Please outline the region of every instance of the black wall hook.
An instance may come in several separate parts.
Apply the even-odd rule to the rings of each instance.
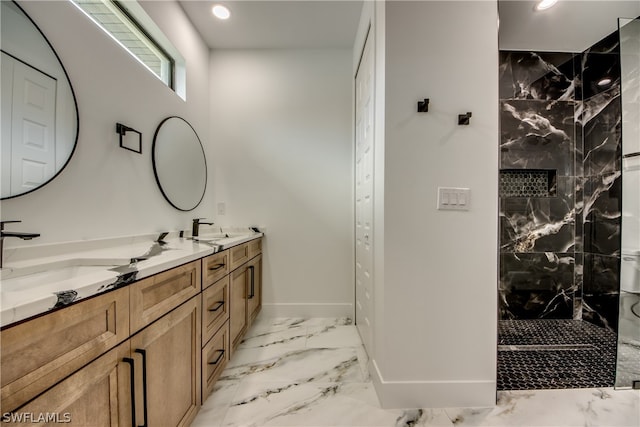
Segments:
[[[428,109],[430,100],[427,98],[426,98],[422,101],[418,101],[417,106],[417,112],[428,112]]]
[[[470,123],[470,119],[472,115],[472,112],[468,112],[465,114],[458,115],[458,125],[469,125]]]
[[[120,123],[116,123],[116,131],[119,135],[119,143],[120,147],[137,153],[142,154],[141,136],[141,132]],[[137,148],[132,148],[127,146],[123,144],[123,139],[127,132],[132,132],[137,134]]]

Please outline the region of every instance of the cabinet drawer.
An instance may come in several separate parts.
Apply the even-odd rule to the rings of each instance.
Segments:
[[[201,262],[198,260],[142,280],[130,286],[130,332],[133,334],[152,322],[158,319],[182,303],[199,293],[201,289]]]
[[[222,252],[208,256],[202,260],[202,288],[205,289],[229,273],[229,251],[226,250]]]
[[[262,238],[258,238],[247,243],[248,244],[249,256],[250,259],[253,258],[262,252]]]
[[[202,395],[203,403],[212,391],[216,381],[224,369],[229,359],[229,323],[227,322],[222,326],[202,350]]]
[[[119,343],[129,337],[129,288],[123,288],[101,295],[6,329],[1,332],[1,358],[0,365],[2,389],[1,394],[2,408],[5,413],[15,409]]]
[[[227,276],[217,282],[212,286],[203,291],[202,305],[202,322],[203,326],[202,330],[203,336],[202,343],[206,343],[214,334],[229,318],[229,276]]]
[[[240,266],[250,259],[249,256],[249,243],[245,243],[240,245],[233,247],[229,249],[230,255],[230,270],[232,271]]]

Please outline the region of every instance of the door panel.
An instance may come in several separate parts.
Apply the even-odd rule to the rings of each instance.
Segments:
[[[374,115],[373,78],[374,74],[373,61],[370,36],[368,36],[364,46],[362,58],[356,77],[356,135],[355,182],[355,230],[356,290],[355,294],[356,302],[356,325],[366,349],[370,352],[372,337],[373,287],[373,199],[374,193],[373,178],[374,168],[373,123]]]

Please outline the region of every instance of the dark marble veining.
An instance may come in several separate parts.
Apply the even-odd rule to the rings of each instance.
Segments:
[[[535,100],[509,100],[501,102],[500,121],[501,119],[500,168],[525,169],[556,169],[558,176],[573,176],[574,148],[574,102],[559,102],[553,103]]]
[[[68,291],[55,292],[57,299],[56,304],[51,308],[54,309],[64,307],[72,303],[76,300],[78,296],[78,292],[74,290],[66,290]]]
[[[575,91],[580,81],[575,72],[574,59],[575,54],[567,53],[544,53],[513,51],[501,51],[500,56],[500,82],[499,95],[501,99],[527,99],[550,100],[562,100],[566,101],[575,99]]]
[[[573,248],[575,240],[574,235],[575,210],[574,195],[574,179],[570,177],[558,177],[556,197],[542,198],[537,197],[523,198],[509,197],[501,199],[500,219],[501,243],[501,252],[569,252]]]
[[[504,253],[500,255],[500,301],[499,306],[501,319],[573,319],[573,297],[576,290],[574,283],[574,259],[572,253]]]
[[[617,171],[609,175],[589,177],[584,183],[584,205],[583,210],[584,232],[584,242],[585,252],[620,256],[621,201],[622,191],[621,172]]]
[[[602,175],[621,170],[622,134],[622,125],[621,105],[619,97],[610,100],[599,112],[597,116],[593,117],[583,126],[584,146],[584,176]]]
[[[617,256],[610,256],[586,253],[584,261],[585,267],[583,290],[583,319],[595,324],[612,330],[617,331],[619,308],[619,290],[620,258]]]

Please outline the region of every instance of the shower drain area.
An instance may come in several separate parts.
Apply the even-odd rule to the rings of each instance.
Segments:
[[[538,319],[534,320],[499,320],[498,367],[497,390],[559,389],[569,388],[613,387],[615,379],[616,355],[616,334],[611,331],[580,320],[560,320]]]

